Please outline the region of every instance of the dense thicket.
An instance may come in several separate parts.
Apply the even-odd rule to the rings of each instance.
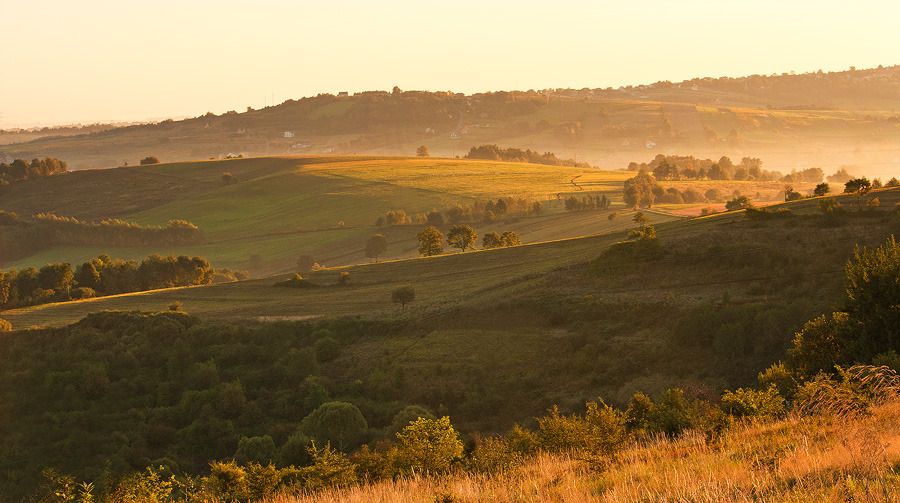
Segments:
[[[4,309],[60,301],[172,287],[208,284],[214,280],[216,273],[208,261],[201,257],[151,255],[140,262],[115,259],[103,255],[75,267],[68,263],[47,264],[39,269],[31,268],[19,270],[0,271],[0,309]],[[220,271],[219,276],[235,276],[229,271]]]
[[[43,249],[59,246],[70,245],[139,246],[158,245],[180,245],[196,243],[202,241],[202,233],[196,225],[184,220],[171,220],[164,226],[145,226],[119,219],[106,219],[98,221],[84,221],[73,217],[61,216],[51,213],[36,214],[29,218],[25,218],[13,213],[0,210],[0,262],[16,260],[33,254]]]

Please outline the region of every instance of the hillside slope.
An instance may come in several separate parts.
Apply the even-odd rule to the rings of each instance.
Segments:
[[[61,176],[19,183],[0,194],[0,209],[25,216],[47,212],[93,221],[116,217],[145,225],[163,225],[174,219],[188,220],[200,227],[204,240],[190,245],[104,246],[55,246],[27,257],[18,257],[1,266],[10,267],[38,266],[60,260],[77,262],[102,253],[125,258],[140,258],[151,253],[201,255],[217,266],[248,270],[257,275],[292,271],[300,255],[310,255],[322,265],[339,265],[366,261],[363,251],[368,236],[379,231],[391,241],[384,259],[415,256],[415,235],[423,225],[375,226],[376,220],[390,210],[404,210],[412,219],[418,214],[505,197],[523,198],[543,204],[541,215],[499,217],[496,222],[476,225],[478,232],[517,230],[525,243],[621,230],[627,219],[609,220],[602,211],[565,212],[561,198],[568,193],[606,195],[614,201],[621,200],[621,183],[630,173],[517,163],[439,159],[343,157],[275,157],[172,164],[74,172]],[[222,177],[228,172],[237,183],[225,184]],[[658,214],[654,219],[664,221],[674,218]],[[581,187],[574,186],[570,181],[577,176]]]
[[[349,96],[321,95],[240,113],[210,114],[192,119],[126,127],[79,136],[45,138],[30,142],[0,146],[0,158],[48,156],[64,159],[75,168],[107,168],[137,161],[150,154],[165,160],[220,158],[230,153],[254,155],[329,153],[411,155],[420,144],[428,145],[434,155],[462,156],[471,146],[491,142],[552,152],[614,169],[631,161],[644,161],[659,153],[692,154],[715,158],[727,153],[733,158],[748,156],[764,158],[769,167],[785,171],[817,165],[830,171],[842,164],[856,165],[869,176],[885,176],[898,160],[900,66],[847,72],[695,79],[679,83],[666,82],[615,89],[555,90],[487,93],[467,95],[444,92],[367,92]]]

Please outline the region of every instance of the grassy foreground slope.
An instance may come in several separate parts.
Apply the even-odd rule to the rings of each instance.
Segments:
[[[10,267],[40,266],[51,261],[80,261],[103,252],[115,257],[140,258],[151,253],[200,255],[209,259],[216,266],[251,270],[255,275],[291,271],[299,255],[311,255],[323,265],[337,265],[365,261],[363,250],[367,236],[378,231],[386,234],[391,244],[384,258],[415,256],[415,235],[422,225],[376,228],[375,220],[390,210],[403,210],[410,215],[504,197],[523,197],[543,202],[546,211],[534,218],[501,219],[490,225],[475,225],[480,233],[496,230],[517,230],[525,243],[607,232],[624,228],[627,220],[609,221],[606,213],[594,211],[566,214],[557,195],[572,192],[603,194],[619,201],[622,183],[629,173],[516,163],[436,159],[338,157],[280,157],[182,163],[77,172],[49,179],[23,182],[0,195],[0,209],[25,215],[46,212],[88,220],[120,218],[146,225],[163,225],[171,219],[186,219],[201,227],[205,242],[189,246],[145,246],[139,247],[71,246],[55,247],[3,266]],[[228,185],[221,180],[224,173],[231,173],[239,183]],[[570,183],[577,176],[583,191]]]
[[[539,501],[593,502],[682,501],[718,503],[725,502],[776,501],[807,502],[868,501],[888,502],[900,499],[900,403],[892,403],[876,408],[870,416],[847,418],[813,417],[803,418],[795,416],[768,424],[748,424],[730,429],[720,443],[711,443],[701,434],[688,434],[676,439],[662,439],[627,449],[603,471],[575,459],[544,455],[508,472],[495,475],[460,474],[443,478],[414,477],[342,489],[328,490],[304,497],[286,496],[269,499],[270,503],[293,503],[397,501],[414,502],[452,501],[461,503]]]

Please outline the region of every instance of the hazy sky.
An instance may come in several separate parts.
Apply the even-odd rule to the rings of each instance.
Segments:
[[[400,88],[466,91],[560,87],[603,87],[710,76],[872,67],[900,63],[900,1],[767,0],[625,0],[616,2],[565,0],[527,1],[458,0],[310,1],[264,0],[127,0],[0,0],[0,127],[119,120],[137,120],[239,110],[325,92]]]

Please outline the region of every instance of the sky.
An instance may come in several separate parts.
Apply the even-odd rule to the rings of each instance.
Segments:
[[[693,78],[874,67],[900,64],[900,2],[880,0],[833,1],[829,0],[642,0],[604,1],[560,0],[530,1],[453,0],[311,1],[263,0],[128,0],[0,0],[0,128],[100,122],[153,120],[255,108],[324,92],[402,89],[472,91],[604,87]]]

